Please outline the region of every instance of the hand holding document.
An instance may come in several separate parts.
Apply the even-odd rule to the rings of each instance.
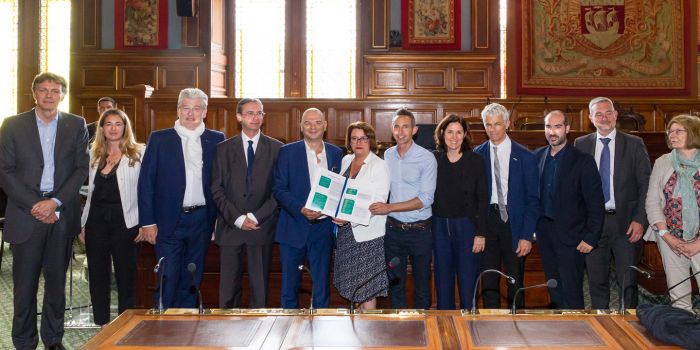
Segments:
[[[328,216],[363,225],[369,225],[371,214],[368,207],[373,203],[376,190],[372,183],[348,178],[325,169],[321,169],[316,172],[312,183],[312,187],[306,202],[305,208],[323,213]]]

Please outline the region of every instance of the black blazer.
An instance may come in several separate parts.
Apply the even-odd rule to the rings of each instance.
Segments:
[[[643,140],[639,137],[623,133],[617,130],[615,142],[613,183],[616,213],[616,217],[624,219],[623,224],[628,225],[632,220],[643,225],[647,225],[645,206],[646,197],[651,170],[650,160]],[[594,156],[596,144],[596,133],[578,137],[574,142],[574,146],[584,152]]]
[[[593,247],[596,248],[601,234],[605,212],[604,205],[604,199],[601,182],[596,163],[592,156],[568,144],[560,152],[566,152],[561,160],[556,178],[553,208],[555,209],[554,229],[561,243],[568,246],[577,246],[582,240]],[[539,163],[540,184],[546,158],[550,150],[550,145],[537,149],[535,155]],[[542,193],[540,188],[540,198],[542,198]]]
[[[259,244],[272,244],[278,215],[278,205],[272,194],[273,169],[282,143],[274,138],[261,134],[255,153],[253,172],[252,188],[249,194],[245,193],[247,165],[242,136],[240,134],[223,142],[218,145],[215,159],[213,164],[211,192],[218,209],[218,218],[215,231],[215,242],[220,245]],[[260,229],[256,231],[243,231],[235,226],[236,219],[249,212],[253,213],[258,221]]]
[[[5,119],[0,130],[0,184],[6,193],[8,198],[3,238],[9,243],[18,244],[28,240],[35,227],[42,224],[31,215],[31,207],[42,199],[40,185],[44,162],[37,124],[35,111],[31,110]],[[80,231],[80,203],[79,190],[88,174],[89,158],[87,147],[88,138],[84,118],[69,113],[59,112],[54,151],[54,197],[62,202],[61,212],[57,227],[66,235],[77,235]]]

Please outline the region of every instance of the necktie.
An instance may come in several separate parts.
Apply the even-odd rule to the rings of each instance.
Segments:
[[[508,222],[508,215],[502,188],[501,179],[501,175],[500,164],[498,156],[498,148],[495,146],[493,146],[494,154],[494,175],[496,184],[497,196],[500,217],[503,222]]]
[[[246,193],[249,193],[252,186],[251,187],[252,181],[252,171],[254,163],[255,157],[254,151],[253,148],[253,141],[249,139],[248,143],[247,152],[247,162],[246,185]]]
[[[604,197],[606,204],[610,199],[610,155],[609,142],[612,140],[609,138],[601,138],[600,140],[603,144],[603,148],[601,153],[599,165],[599,171],[601,179]]]

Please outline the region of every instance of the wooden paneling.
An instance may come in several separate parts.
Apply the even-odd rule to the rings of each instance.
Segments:
[[[97,88],[108,89],[116,89],[116,70],[112,67],[90,67],[80,69],[81,79],[80,89],[93,89]]]
[[[373,91],[402,90],[407,90],[408,88],[407,79],[408,69],[376,69],[374,72],[374,76],[372,88]]]
[[[80,39],[80,48],[98,48],[100,42],[99,38],[101,19],[100,13],[101,9],[99,0],[84,0],[79,3],[78,1],[81,21],[73,21],[78,24]]]
[[[388,46],[388,4],[389,0],[371,0],[372,19],[370,23],[371,27],[371,49],[386,49]]]
[[[120,88],[124,89],[141,84],[151,85],[157,88],[158,90],[159,86],[157,83],[157,68],[153,66],[150,67],[146,66],[123,66],[119,67],[120,75]]]
[[[345,140],[347,125],[357,121],[364,121],[363,117],[364,113],[364,109],[337,109],[333,108],[329,111],[328,120],[328,124],[327,139],[337,145],[344,145]]]
[[[199,85],[198,80],[198,71],[196,66],[192,67],[179,67],[167,66],[159,69],[159,75],[160,79],[159,86],[164,89],[173,90],[179,90]]]
[[[439,69],[417,69],[413,69],[414,77],[413,77],[415,89],[419,89],[424,90],[428,89],[441,90],[447,89],[448,83],[446,80],[449,70]]]

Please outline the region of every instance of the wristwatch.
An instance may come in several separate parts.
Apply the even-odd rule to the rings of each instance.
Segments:
[[[660,238],[661,237],[662,237],[670,231],[667,229],[661,229],[657,231],[657,232]]]

